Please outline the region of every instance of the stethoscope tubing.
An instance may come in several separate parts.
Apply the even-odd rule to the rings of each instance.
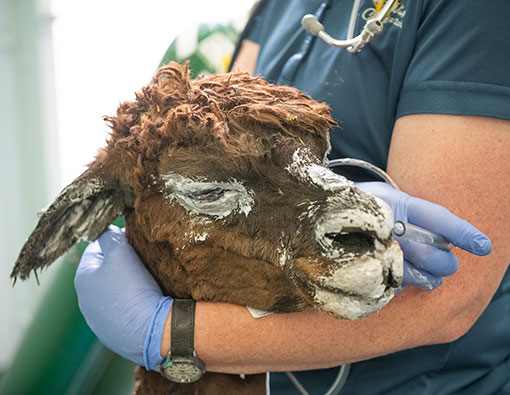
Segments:
[[[301,22],[303,29],[320,38],[328,44],[335,47],[344,48],[353,53],[358,52],[367,44],[372,41],[374,37],[382,32],[384,28],[384,19],[393,7],[397,0],[387,0],[380,11],[376,13],[373,17],[367,20],[359,35],[353,38],[353,35],[360,4],[360,0],[354,0],[348,28],[347,38],[343,40],[335,39],[327,33],[324,26],[319,21],[315,15],[307,14],[302,17]]]

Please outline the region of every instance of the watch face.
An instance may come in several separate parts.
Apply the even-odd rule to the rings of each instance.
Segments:
[[[203,369],[199,366],[190,361],[186,361],[184,362],[175,362],[170,366],[166,368],[162,372],[166,378],[172,381],[180,383],[190,383],[196,381],[201,377],[203,373]]]

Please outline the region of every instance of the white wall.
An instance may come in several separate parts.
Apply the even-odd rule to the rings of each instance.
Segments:
[[[149,82],[164,53],[178,32],[185,30],[187,26],[206,21],[219,22],[243,17],[254,0],[196,0],[180,1],[148,0],[143,1],[109,0],[70,1],[66,0],[53,0],[56,19],[54,26],[56,63],[59,134],[61,150],[62,178],[64,183],[70,182],[84,169],[84,165],[91,161],[98,147],[104,145],[107,128],[102,120],[102,115],[114,115],[120,101],[134,99],[134,92]]]
[[[102,115],[113,115],[120,101],[134,99],[133,94],[149,81],[166,49],[178,32],[186,29],[187,25],[208,21],[219,22],[241,17],[247,12],[254,0],[191,0],[180,2],[165,0],[73,0],[0,0],[0,166],[4,173],[0,194],[0,355],[0,372],[7,367],[37,306],[47,287],[51,286],[52,267],[41,276],[41,287],[37,287],[33,279],[12,289],[8,276],[20,247],[36,223],[36,211],[47,205],[60,189],[80,174],[107,137],[107,128],[102,120]],[[24,81],[18,65],[28,68],[30,79]],[[27,85],[31,80],[37,87],[31,97],[30,90],[17,84]],[[16,12],[21,21],[17,21],[10,16],[9,12]],[[17,36],[24,37],[25,41],[17,42]],[[22,9],[31,5],[33,9]]]

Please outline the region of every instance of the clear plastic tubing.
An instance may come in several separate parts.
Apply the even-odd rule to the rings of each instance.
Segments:
[[[393,228],[393,232],[394,236],[400,237],[408,240],[429,245],[445,251],[450,251],[453,247],[452,243],[451,243],[444,237],[438,234],[429,231],[420,227],[401,221],[396,221]]]

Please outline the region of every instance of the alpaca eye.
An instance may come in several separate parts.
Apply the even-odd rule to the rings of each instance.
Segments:
[[[175,200],[189,212],[203,215],[207,215],[216,219],[224,218],[232,214],[243,214],[247,216],[251,210],[254,204],[254,194],[252,190],[245,187],[241,182],[231,179],[222,182],[214,181],[206,181],[205,178],[195,178],[187,177],[174,173],[171,173],[160,176],[165,186],[162,191],[167,198],[171,200]]]
[[[200,201],[212,201],[217,200],[224,196],[225,192],[225,190],[221,188],[212,188],[194,192],[189,195],[189,197],[195,200]]]

